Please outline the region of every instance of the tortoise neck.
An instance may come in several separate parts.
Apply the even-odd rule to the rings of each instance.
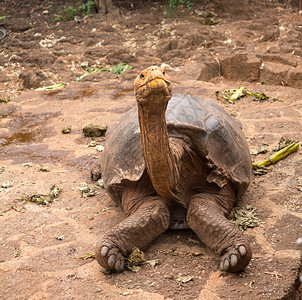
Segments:
[[[175,158],[169,144],[168,132],[165,115],[168,102],[167,101],[157,102],[149,101],[142,104],[138,104],[138,111],[142,145],[145,162],[148,174],[157,193],[166,199],[176,199],[173,191],[176,185],[178,175],[178,170],[175,162]]]

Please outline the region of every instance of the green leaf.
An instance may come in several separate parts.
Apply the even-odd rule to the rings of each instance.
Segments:
[[[234,207],[231,212],[228,218],[239,230],[243,231],[249,228],[257,227],[264,223],[264,222],[259,219],[256,210],[256,208],[250,205],[245,205],[247,206],[239,207]]]
[[[237,100],[245,96],[247,92],[246,92],[244,87],[239,87],[241,88],[230,90],[228,90],[221,92],[222,96],[222,98],[219,97],[219,91],[216,91],[216,98],[219,100],[225,101],[225,100],[232,104]]]
[[[247,91],[246,94],[249,95],[253,96],[254,97],[253,99],[254,101],[258,101],[262,102],[263,101],[271,99],[264,93],[255,92],[257,93],[255,93]]]
[[[246,91],[244,87],[239,87],[241,88],[231,90],[221,91],[223,92],[217,91],[216,92],[216,96],[217,100],[225,102],[226,101],[232,104],[233,104],[242,97],[249,95],[253,97],[253,101],[257,101],[262,102],[267,100],[268,101],[279,101],[279,99],[275,98],[272,99],[265,94],[266,93],[257,92],[255,93],[247,90]]]
[[[80,81],[85,77],[88,75],[93,74],[97,74],[101,72],[111,72],[115,74],[121,74],[128,70],[130,70],[134,67],[125,63],[121,63],[117,65],[110,68],[111,69],[101,68],[95,68],[89,67],[88,66],[87,71],[89,71],[76,78],[76,81]]]
[[[110,70],[103,68],[95,68],[89,67],[88,66],[87,71],[89,71],[76,78],[76,81],[80,81],[87,76],[93,74],[97,74],[101,72],[110,72]]]
[[[112,68],[109,70],[115,74],[121,74],[128,70],[130,70],[134,67],[125,63],[121,63],[117,65],[112,67]]]
[[[80,81],[88,75],[90,75],[90,73],[85,73],[80,76],[76,78],[76,81],[80,82]]]
[[[230,95],[230,100],[233,101],[238,99],[244,96],[245,94],[244,87],[240,87],[239,89],[235,90],[233,90],[231,96]]]
[[[140,265],[144,264],[146,262],[144,254],[141,250],[135,247],[136,248],[133,248],[131,253],[125,261],[125,268],[130,270],[134,272],[138,272],[140,269]]]
[[[61,84],[50,85],[52,86],[43,87],[35,89],[35,91],[42,91],[53,90],[62,88],[69,84],[70,83],[59,83]]]
[[[91,258],[95,258],[95,253],[91,252],[93,253],[87,253],[81,256],[76,258],[77,259],[81,259],[85,260]]]
[[[293,143],[288,146],[278,151],[269,157],[268,159],[254,162],[252,164],[254,169],[255,168],[260,168],[264,166],[268,166],[269,165],[274,164],[278,161],[286,157],[290,154],[298,150],[299,144],[300,143]]]

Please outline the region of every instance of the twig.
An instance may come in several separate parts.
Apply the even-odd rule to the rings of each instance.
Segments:
[[[43,229],[45,225],[46,224],[43,224],[40,232],[41,232],[41,235],[44,236]]]
[[[276,280],[276,281],[282,277],[283,276],[275,271],[273,272],[264,272],[264,274],[268,274],[274,276],[275,276]]]

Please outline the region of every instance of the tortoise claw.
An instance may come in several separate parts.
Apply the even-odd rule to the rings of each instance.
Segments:
[[[104,246],[103,248],[102,246],[101,252],[101,256],[105,257],[107,254],[109,250],[110,249],[106,246]]]
[[[224,261],[221,261],[219,269],[222,271],[227,271],[229,268],[229,262],[226,258]]]
[[[111,255],[108,259],[108,265],[111,269],[112,268],[115,266],[115,257],[116,259],[115,255]]]
[[[118,271],[122,270],[121,269],[121,263],[119,259],[115,264],[115,269]]]
[[[120,272],[124,270],[124,257],[119,248],[107,241],[106,242],[102,241],[101,240],[96,247],[95,255],[98,262],[103,268]]]
[[[246,249],[242,244],[241,247],[240,245],[238,249],[239,251],[239,252],[241,255],[242,256],[246,255]]]
[[[231,266],[231,267],[235,267],[237,265],[238,261],[237,256],[233,254],[230,256]]]
[[[219,267],[220,271],[237,272],[242,271],[248,264],[251,258],[251,252],[248,245],[242,245],[242,244],[234,247],[225,252],[223,256],[221,257],[221,261]]]

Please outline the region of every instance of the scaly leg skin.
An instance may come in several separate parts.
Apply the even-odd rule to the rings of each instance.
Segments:
[[[221,260],[219,269],[223,271],[234,272],[242,271],[248,264],[251,258],[252,254],[251,248],[244,235],[238,230],[234,226],[225,216],[224,209],[218,204],[225,199],[220,198],[220,201],[216,201],[217,195],[202,193],[193,196],[189,204],[188,209],[187,220],[190,227],[197,235],[203,243],[217,254],[221,256]],[[225,200],[228,202],[229,198]]]
[[[170,214],[167,204],[159,196],[149,196],[144,199],[142,203],[135,212],[109,231],[97,245],[95,253],[97,261],[103,268],[118,271],[123,271],[124,267],[124,256],[128,255],[134,247],[138,247],[140,250],[146,248],[154,239],[165,231],[169,227]]]

